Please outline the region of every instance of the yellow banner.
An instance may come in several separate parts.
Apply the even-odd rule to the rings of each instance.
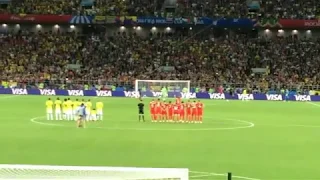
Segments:
[[[98,24],[102,24],[106,23],[106,16],[95,16],[95,18],[93,20],[94,23]]]

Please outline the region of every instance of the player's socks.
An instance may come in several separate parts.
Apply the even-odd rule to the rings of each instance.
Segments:
[[[55,119],[58,120],[62,120],[61,114],[56,113],[55,115]]]
[[[50,116],[47,112],[47,120],[50,120]]]
[[[52,113],[50,113],[50,120],[54,120],[54,117]]]

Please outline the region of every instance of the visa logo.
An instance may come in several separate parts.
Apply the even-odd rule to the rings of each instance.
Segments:
[[[238,99],[241,100],[254,100],[253,94],[238,94]]]
[[[186,99],[195,99],[196,97],[196,93],[181,93],[181,98]]]
[[[211,93],[213,94],[208,94],[210,95],[210,99],[225,99],[225,94],[215,93]]]
[[[112,95],[111,91],[96,91],[97,96],[106,97],[111,97]]]
[[[162,93],[160,92],[152,92],[154,98],[155,97],[161,97],[162,95]]]
[[[311,101],[311,97],[308,95],[295,95],[296,102],[297,101]]]
[[[140,96],[138,92],[130,91],[124,91],[125,95],[125,97],[137,98],[141,97]]]
[[[282,101],[283,100],[282,95],[274,94],[270,94],[272,95],[268,94],[266,95],[267,99],[267,100],[276,101]]]
[[[40,89],[40,94],[43,95],[48,95],[46,96],[52,95],[56,95],[55,91],[50,89]]]
[[[69,97],[70,96],[84,96],[84,94],[82,90],[68,90]]]
[[[17,95],[27,95],[28,93],[26,89],[12,89],[12,94]]]

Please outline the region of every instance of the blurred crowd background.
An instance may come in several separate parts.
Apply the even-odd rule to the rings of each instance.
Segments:
[[[97,15],[136,16],[177,16],[216,17],[234,17],[232,18],[247,17],[251,14],[253,9],[257,6],[259,6],[258,16],[272,16],[276,18],[284,18],[307,19],[317,18],[320,14],[320,1],[310,0],[262,0],[258,1],[250,0],[67,0],[52,0],[48,1],[42,0],[9,0],[10,2],[8,5],[2,6],[0,13],[25,14],[71,14],[76,15],[88,13]],[[247,6],[251,3],[251,7]]]
[[[232,30],[208,28],[199,29],[183,28],[176,28],[170,31],[153,32],[141,34],[123,31],[111,32],[105,26],[99,30],[84,34],[75,31],[63,32],[21,30],[17,32],[3,31],[0,37],[0,75],[2,87],[38,88],[103,89],[113,89],[119,86],[131,89],[136,79],[171,80],[191,80],[192,86],[204,89],[221,87],[245,88],[255,91],[266,92],[271,89],[276,90],[287,88],[301,90],[317,90],[320,83],[320,39],[315,35],[310,38],[295,35],[273,36],[266,36],[261,32],[266,30]],[[294,19],[316,19],[320,13],[320,1],[306,0],[268,0],[259,2],[259,10],[252,10],[248,5],[248,0],[93,0],[88,7],[80,0],[55,0],[51,1],[37,0],[12,0],[9,4],[1,5],[0,14],[61,14],[122,15],[170,17],[182,16],[193,17],[203,17],[262,18],[266,17]]]

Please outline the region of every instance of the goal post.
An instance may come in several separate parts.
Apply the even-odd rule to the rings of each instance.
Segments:
[[[174,97],[181,96],[181,93],[190,93],[190,81],[188,80],[135,80],[135,92],[141,96],[142,97],[159,97],[163,96],[164,89],[164,87],[167,92],[168,97]]]
[[[148,168],[126,167],[107,167],[85,166],[62,166],[40,165],[16,165],[0,164],[0,179],[8,179],[12,180],[25,179],[37,179],[41,180],[46,179],[66,179],[71,180],[92,179],[125,180],[189,180],[189,169],[169,168]]]

